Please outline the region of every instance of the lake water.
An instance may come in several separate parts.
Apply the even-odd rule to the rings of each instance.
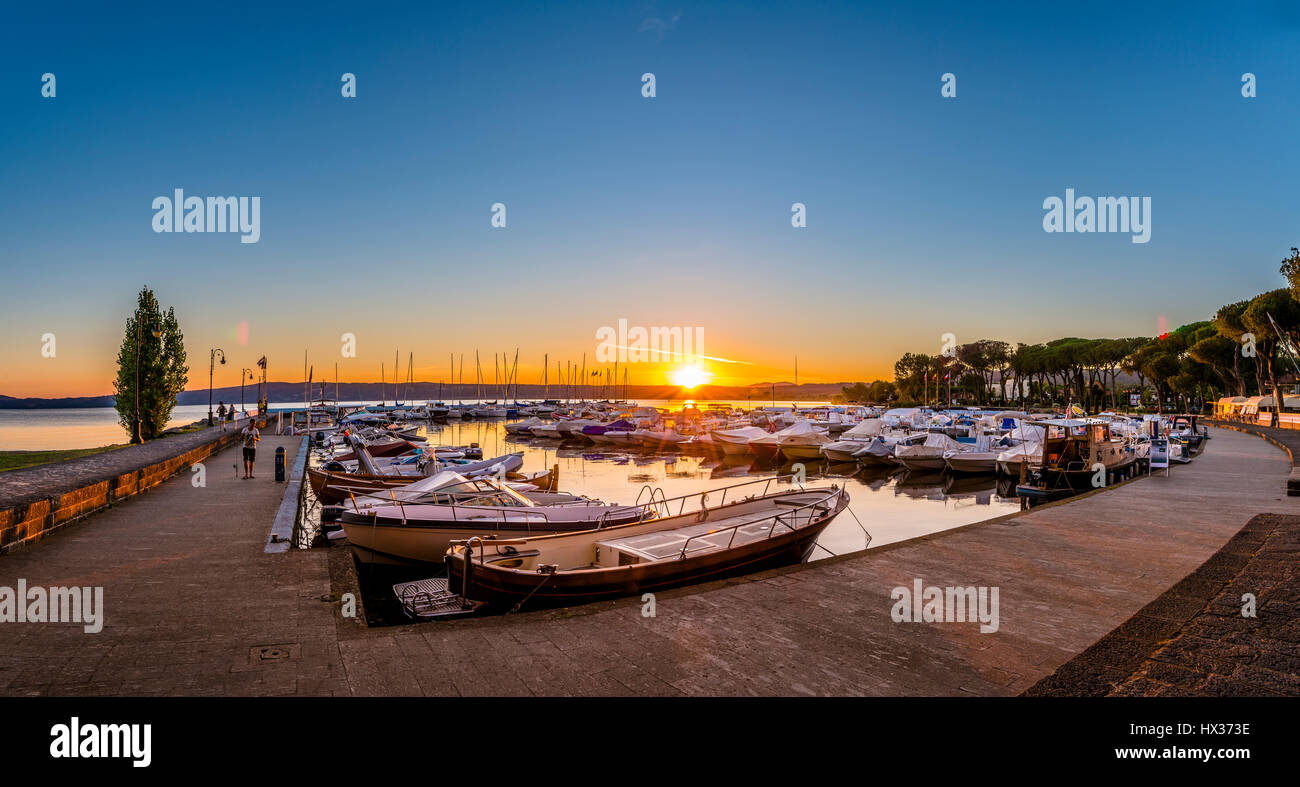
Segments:
[[[485,458],[523,450],[527,473],[559,464],[562,489],[630,505],[644,486],[660,487],[669,498],[752,478],[791,472],[789,467],[756,466],[748,461],[678,452],[658,453],[627,453],[599,452],[594,446],[577,447],[506,435],[502,420],[422,425],[432,444],[462,445],[477,441],[482,447]],[[835,465],[824,462],[807,462],[810,481],[847,484],[852,498],[850,509],[873,536],[872,547],[955,527],[1019,509],[1013,490],[1003,489],[1008,495],[999,495],[994,476],[966,478],[941,475],[907,477],[900,473],[865,472],[853,464]],[[0,450],[82,449],[128,441],[112,407],[33,410],[0,410]],[[833,553],[862,549],[867,540],[852,516],[845,512],[827,529],[820,542]],[[177,406],[169,426],[188,424],[206,417],[207,405]],[[649,406],[681,407],[681,402],[646,402]],[[301,403],[271,403],[271,409],[301,407]],[[756,406],[767,402],[737,402],[742,406]],[[827,550],[817,549],[815,557],[828,557]]]

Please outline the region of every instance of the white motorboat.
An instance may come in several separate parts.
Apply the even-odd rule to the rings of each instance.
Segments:
[[[547,423],[543,422],[533,426],[528,430],[533,437],[548,439],[563,439],[558,430],[558,424],[554,423]]]
[[[827,459],[837,462],[847,462],[856,460],[856,454],[882,433],[883,425],[881,419],[868,419],[860,422],[841,434],[838,440],[821,445],[821,452]]]
[[[996,458],[996,466],[999,471],[1008,475],[1019,476],[1021,472],[1021,466],[1027,463],[1031,467],[1042,465],[1042,443],[1034,441],[1025,441],[999,452]]]
[[[530,435],[531,431],[534,426],[542,425],[544,422],[540,417],[533,416],[524,420],[505,424],[504,428],[507,434],[523,436]]]
[[[721,447],[724,453],[730,455],[749,454],[748,443],[752,440],[767,436],[770,432],[755,426],[744,426],[739,428],[719,429],[712,432],[714,445]]]
[[[814,427],[811,422],[808,422],[809,430],[787,435],[780,439],[780,453],[788,459],[807,459],[814,460],[823,458],[822,448],[831,442],[831,438],[824,432]]]
[[[895,447],[894,458],[908,469],[918,471],[940,471],[946,466],[945,453],[958,450],[959,442],[941,432],[929,432],[920,444],[900,444]]]
[[[980,474],[997,472],[997,458],[1006,446],[994,445],[989,435],[979,435],[974,444],[961,444],[962,447],[944,452],[944,462],[953,473]]]
[[[643,507],[618,505],[589,500],[542,506],[493,479],[477,479],[458,486],[454,496],[447,487],[429,491],[434,502],[391,501],[386,505],[346,506],[338,519],[362,562],[401,563],[441,563],[451,542],[479,536],[535,536],[635,523],[650,515]]]

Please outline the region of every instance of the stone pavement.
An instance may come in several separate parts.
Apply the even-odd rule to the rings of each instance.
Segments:
[[[1300,430],[1283,428],[1261,426],[1256,423],[1235,422],[1207,420],[1206,423],[1220,426],[1224,428],[1257,435],[1278,446],[1290,456],[1293,467],[1286,481],[1287,494],[1300,497],[1300,467],[1296,467],[1296,457],[1300,450]]]
[[[658,594],[655,618],[642,617],[639,599],[499,617],[370,629],[338,614],[337,595],[349,589],[350,560],[343,549],[261,553],[281,486],[224,479],[216,469],[235,460],[232,451],[213,461],[207,490],[190,490],[182,477],[0,561],[0,584],[105,585],[108,627],[91,636],[70,625],[0,624],[0,694],[681,695],[1013,695],[1022,693],[1119,626],[1212,557],[1257,512],[1300,515],[1300,502],[1281,491],[1291,464],[1285,455],[1257,437],[1216,429],[1208,447],[1192,464],[1067,502],[861,553]],[[1001,594],[998,632],[981,635],[976,623],[912,624],[891,622],[890,590],[918,579],[932,586],[997,586]],[[294,453],[297,439],[271,437],[263,441],[264,454],[280,440]]]
[[[273,456],[276,446],[284,446],[291,462],[302,438],[266,434],[260,444],[255,480],[239,480],[240,448],[230,448],[206,461],[206,488],[195,488],[188,473],[53,535],[37,545],[0,558],[0,586],[14,587],[21,577],[31,586],[103,586],[106,612],[104,631],[91,635],[75,624],[0,623],[0,693],[12,695],[235,695],[348,693],[337,646],[326,555],[308,550],[270,556],[263,552],[272,520],[287,485],[273,482]]]

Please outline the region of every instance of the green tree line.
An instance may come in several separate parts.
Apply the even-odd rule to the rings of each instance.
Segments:
[[[1091,338],[1065,337],[1039,344],[1012,343],[988,338],[956,345],[937,355],[907,352],[894,364],[894,380],[844,387],[841,400],[900,405],[941,404],[949,398],[961,405],[1059,408],[1074,403],[1092,412],[1129,406],[1128,394],[1140,394],[1142,405],[1161,411],[1168,405],[1181,410],[1195,409],[1221,396],[1273,395],[1278,402],[1282,395],[1279,380],[1296,369],[1293,358],[1300,336],[1300,250],[1293,248],[1280,267],[1288,286],[1220,307],[1210,319],[1187,324],[1159,337]],[[1121,373],[1137,380],[1136,384],[1120,384]]]

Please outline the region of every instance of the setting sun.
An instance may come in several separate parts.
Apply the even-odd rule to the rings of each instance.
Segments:
[[[691,389],[707,382],[712,378],[711,374],[698,366],[680,366],[670,372],[670,378],[673,384],[684,388]]]

